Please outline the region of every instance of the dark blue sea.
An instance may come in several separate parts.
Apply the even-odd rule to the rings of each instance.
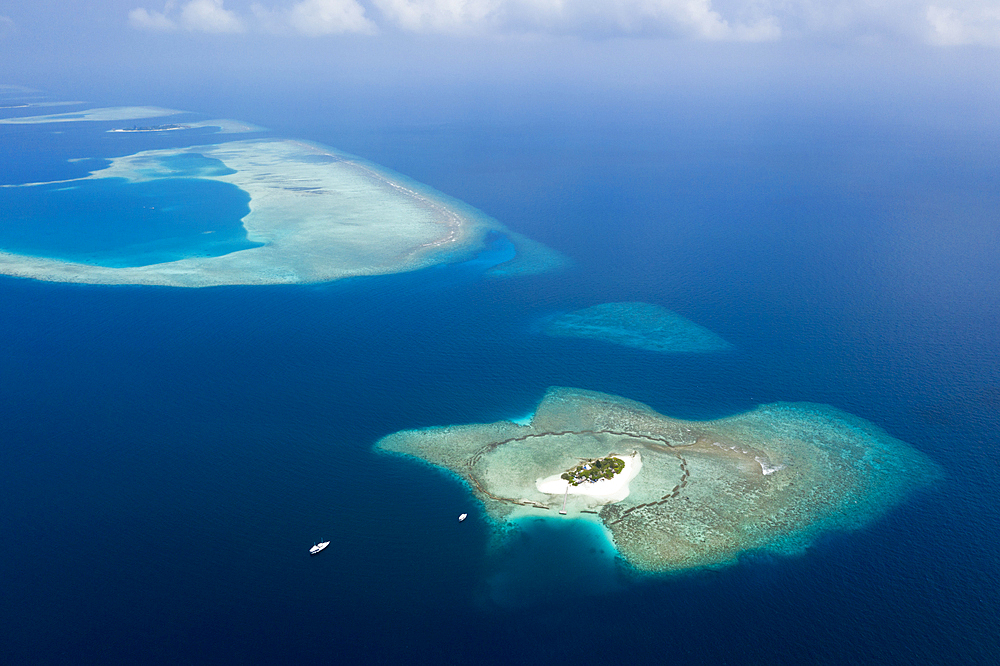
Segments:
[[[462,200],[571,258],[567,269],[535,276],[486,278],[482,260],[396,275],[305,286],[188,289],[70,285],[0,277],[0,662],[24,664],[333,663],[987,664],[1000,662],[1000,246],[1000,140],[992,135],[935,132],[872,118],[849,121],[814,115],[737,122],[577,113],[563,118],[522,110],[501,121],[490,115],[306,114],[296,120],[264,107],[239,118],[361,155]],[[735,566],[663,578],[635,576],[587,529],[536,524],[498,549],[469,490],[442,471],[371,451],[378,438],[401,429],[515,418],[531,412],[548,386],[581,387],[640,400],[673,417],[713,419],[779,400],[827,403],[869,420],[932,457],[945,471],[943,479],[858,532],[828,534],[798,557],[749,554]],[[113,157],[182,141],[171,133],[111,134],[112,122],[1,128],[0,181],[17,184],[79,177]],[[671,355],[538,334],[536,321],[557,312],[613,301],[648,301],[677,312],[731,342],[735,352]],[[201,251],[201,221],[166,245],[153,245],[118,218],[119,232],[80,232],[99,219],[74,217],[46,237],[15,212],[7,189],[0,239],[17,237],[40,253],[113,262]],[[222,190],[197,194],[239,220],[247,201]],[[108,193],[70,191],[82,211]],[[309,558],[307,547],[324,538],[334,542],[320,557]],[[241,244],[237,225],[229,225],[226,243]]]

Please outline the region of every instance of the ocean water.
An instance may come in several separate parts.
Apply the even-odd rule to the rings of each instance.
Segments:
[[[663,663],[995,663],[1000,656],[997,474],[1000,401],[1000,230],[995,137],[928,137],[891,126],[837,127],[821,119],[791,132],[764,128],[750,135],[528,119],[507,127],[467,118],[447,124],[401,124],[381,118],[336,129],[303,121],[299,135],[364,156],[467,202],[574,260],[567,270],[532,277],[484,278],[483,269],[510,250],[500,241],[480,260],[405,274],[303,286],[184,289],[64,285],[0,277],[0,531],[3,535],[0,646],[4,663],[282,663],[309,658],[369,663],[539,663],[578,659]],[[943,480],[861,531],[829,535],[794,558],[749,554],[737,566],[664,578],[638,577],[611,557],[600,533],[584,526],[529,525],[499,545],[467,489],[443,471],[370,451],[377,438],[400,429],[522,417],[553,384],[593,389],[640,400],[673,417],[714,418],[775,400],[825,402],[868,419],[928,454],[947,471]],[[552,314],[613,301],[646,301],[676,312],[734,344],[725,354],[665,354],[538,334],[537,322]],[[6,183],[79,177],[109,157],[182,141],[171,134],[115,136],[89,127],[4,127],[4,145],[22,146],[0,155]],[[320,557],[309,558],[307,547],[324,538],[334,542]]]

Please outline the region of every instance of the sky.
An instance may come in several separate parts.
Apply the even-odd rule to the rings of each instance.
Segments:
[[[238,113],[271,106],[280,115],[279,100],[300,96],[303,104],[369,100],[361,115],[389,107],[433,121],[435,107],[450,113],[516,115],[519,107],[549,105],[561,113],[583,113],[586,107],[608,105],[620,113],[667,112],[662,99],[687,100],[687,115],[739,112],[763,115],[795,107],[812,114],[875,114],[891,122],[920,123],[933,116],[936,129],[1000,128],[1000,0],[166,0],[0,0],[0,84],[25,86],[109,104],[179,105],[265,123],[269,119]]]
[[[69,18],[74,7],[91,14],[91,26],[125,24],[134,29],[155,32],[185,31],[212,34],[255,33],[292,33],[310,37],[351,34],[380,35],[403,33],[492,36],[497,35],[571,35],[589,37],[630,36],[655,36],[712,41],[859,40],[899,40],[942,45],[1000,45],[1000,4],[986,0],[294,0],[166,0],[109,0],[87,3],[65,2],[6,2],[2,21],[5,34],[38,27],[47,9],[52,19]]]

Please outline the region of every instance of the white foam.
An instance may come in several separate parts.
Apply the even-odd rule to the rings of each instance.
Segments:
[[[529,426],[535,414],[534,410],[522,416],[509,418],[507,420],[518,425]]]
[[[770,475],[784,468],[785,466],[780,464],[776,465],[773,464],[765,458],[758,456],[755,459],[761,467],[763,475]]]

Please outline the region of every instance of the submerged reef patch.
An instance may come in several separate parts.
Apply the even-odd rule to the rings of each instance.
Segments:
[[[747,413],[711,421],[684,421],[663,416],[642,403],[601,393],[567,388],[550,388],[528,425],[503,422],[401,431],[378,441],[376,450],[413,457],[449,470],[465,480],[498,528],[508,528],[525,516],[565,517],[599,521],[606,528],[621,556],[640,571],[673,571],[731,563],[746,551],[800,552],[823,531],[856,528],[872,522],[902,500],[909,491],[932,482],[941,474],[937,466],[925,455],[867,422],[829,406],[802,403],[765,405]],[[578,468],[581,462],[613,455],[630,463],[631,472],[569,488],[559,475]],[[597,484],[618,483],[614,492],[600,492]]]
[[[546,321],[543,325],[543,332],[550,336],[595,339],[614,344],[663,353],[688,353],[724,351],[732,349],[732,345],[713,332],[661,306],[640,302],[619,302],[602,304],[563,314]]]

